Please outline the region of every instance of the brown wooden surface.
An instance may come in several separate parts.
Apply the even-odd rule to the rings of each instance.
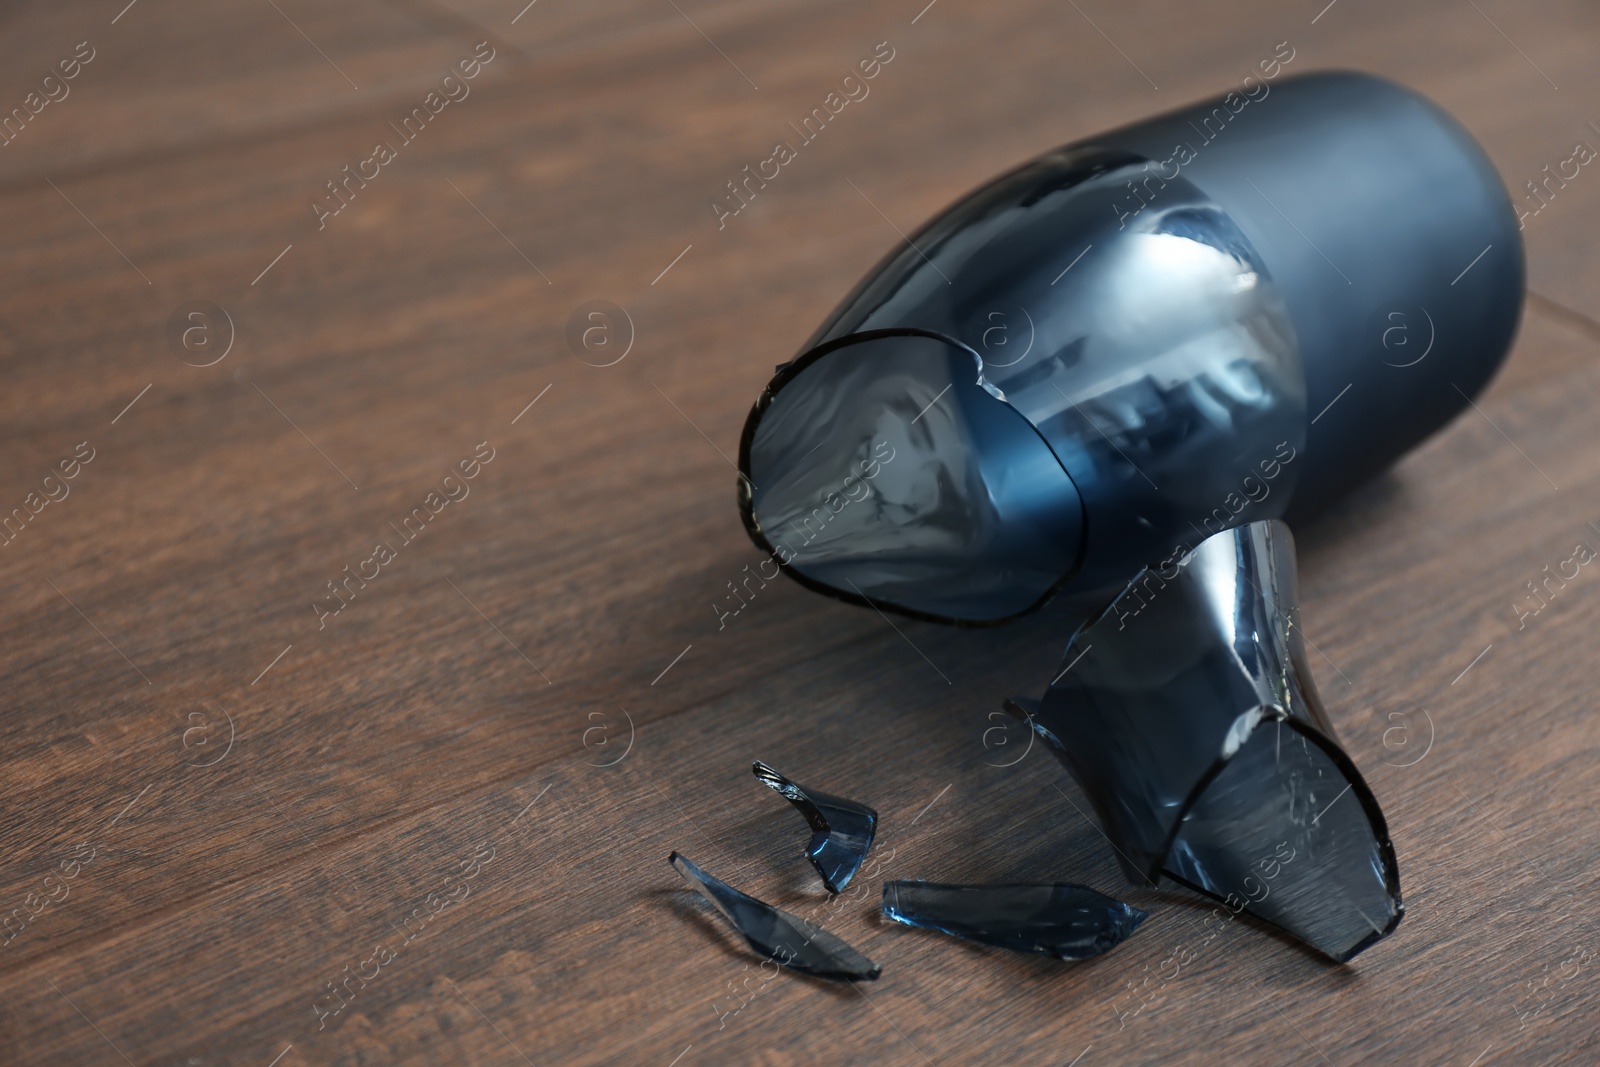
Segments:
[[[0,1062],[24,1064],[717,1064],[1596,1063],[1599,839],[1595,682],[1600,573],[1587,568],[1520,631],[1514,603],[1580,541],[1599,546],[1600,178],[1586,170],[1527,226],[1530,300],[1513,360],[1480,405],[1300,538],[1304,612],[1325,702],[1390,817],[1409,911],[1394,937],[1340,969],[1240,921],[1174,978],[1145,981],[1193,934],[1194,897],[1127,890],[1154,917],[1115,954],[1071,967],[884,926],[874,915],[881,877],[1081,880],[1124,893],[1111,853],[1059,765],[1038,752],[1003,770],[982,739],[1001,695],[1040,690],[1066,637],[1060,612],[982,633],[884,619],[775,582],[719,631],[714,606],[757,555],[738,525],[729,462],[747,409],[767,377],[880,254],[906,230],[980,180],[1045,148],[1227,88],[1287,39],[1296,71],[1352,65],[1415,85],[1464,121],[1515,189],[1600,135],[1600,14],[1587,2],[1225,4],[722,2],[503,0],[8,5],[0,17],[0,108],[10,110],[83,39],[96,56],[0,155],[0,512],[10,513],[82,441],[95,457],[0,555],[0,915],[34,916],[0,947]],[[665,865],[674,847],[756,895],[822,920],[886,968],[860,989],[762,973]],[[801,825],[748,775],[753,756],[881,810],[880,862],[842,904],[827,906],[800,852]],[[707,203],[883,40],[896,57],[816,143],[720,232]],[[483,40],[495,60],[321,232],[307,206]],[[469,489],[320,632],[312,604],[484,440],[496,451]],[[590,298],[624,306],[638,337],[625,361],[599,370],[567,351],[566,319]],[[238,334],[227,359],[195,369],[168,350],[167,317],[196,299],[224,306]],[[383,943],[395,957],[322,1029],[314,1005]],[[467,893],[404,940],[429,892]]]

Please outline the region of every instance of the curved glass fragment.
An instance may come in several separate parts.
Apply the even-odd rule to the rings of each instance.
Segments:
[[[837,894],[843,891],[864,861],[874,839],[877,815],[873,809],[857,802],[817,791],[808,791],[761,761],[754,761],[752,769],[756,777],[790,802],[812,828],[813,834],[807,848],[807,855],[830,893]]]
[[[1305,661],[1295,600],[1293,548],[1287,526],[1270,519],[1214,535],[1167,569],[1145,569],[1068,643],[1063,670],[1038,705],[1015,707],[1057,752],[1094,805],[1131,879],[1152,882],[1161,874],[1259,916],[1343,963],[1394,929],[1403,914],[1397,867],[1381,809],[1357,769],[1337,743]]]

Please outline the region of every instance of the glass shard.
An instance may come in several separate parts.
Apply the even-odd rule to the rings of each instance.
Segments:
[[[803,788],[760,760],[753,762],[753,772],[757,778],[793,804],[814,831],[806,852],[830,893],[837,894],[843,891],[862,864],[874,838],[877,815],[873,809],[854,801]]]
[[[1148,913],[1081,885],[1066,883],[1038,884],[953,885],[903,879],[884,883],[882,915],[902,924],[940,931],[960,938],[1023,952],[1039,953],[1064,960],[1085,960],[1111,950],[1132,934]]]
[[[754,952],[797,971],[821,977],[849,979],[877,979],[882,969],[840,939],[810,922],[744,894],[705,872],[684,856],[674,851],[668,860],[686,882],[708,900],[744,938]]]

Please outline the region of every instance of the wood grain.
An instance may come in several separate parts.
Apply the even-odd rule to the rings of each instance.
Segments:
[[[775,582],[720,629],[714,605],[758,556],[738,526],[730,462],[746,410],[768,376],[876,258],[906,230],[980,180],[1041,150],[1225,88],[1283,39],[1297,50],[1291,70],[1353,65],[1415,85],[1464,121],[1516,191],[1595,131],[1597,15],[1589,4],[1220,4],[694,3],[432,0],[217,5],[141,0],[136,5],[13,5],[0,18],[6,108],[84,39],[97,56],[0,154],[1,511],[17,506],[83,441],[95,456],[0,554],[0,914],[34,915],[0,949],[0,1059],[19,1064],[679,1063],[1594,1063],[1600,829],[1592,670],[1600,581],[1586,572],[1518,628],[1525,583],[1600,534],[1593,398],[1600,393],[1600,180],[1584,172],[1527,223],[1531,297],[1513,360],[1487,396],[1438,437],[1299,536],[1303,607],[1325,701],[1394,828],[1409,915],[1393,937],[1341,970],[1241,921],[1128,1019],[1115,1006],[1187,938],[1203,906],[1185,893],[1125,890],[1154,917],[1117,953],[1077,967],[1014,957],[880,924],[874,897],[881,877],[1069,878],[1123,893],[1111,852],[1061,768],[1038,753],[999,769],[982,741],[1001,696],[1040,690],[1071,628],[1070,605],[994,632],[896,623]],[[666,866],[674,848],[759,896],[824,922],[886,968],[860,990],[759,971]],[[799,823],[749,777],[753,757],[881,810],[880,868],[839,905],[826,904],[799,853]],[[896,51],[870,92],[723,230],[706,203],[882,40]],[[495,60],[322,229],[309,205],[484,40]],[[495,458],[322,629],[312,604],[485,441]],[[592,298],[624,306],[637,336],[626,360],[597,369],[567,351],[567,317]],[[199,299],[225,307],[237,334],[225,360],[199,369],[168,350],[168,317]],[[369,965],[380,943],[393,955],[336,1016],[328,986]],[[466,896],[431,918],[422,901],[454,885]]]

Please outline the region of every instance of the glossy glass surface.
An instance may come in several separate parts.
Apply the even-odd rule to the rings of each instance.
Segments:
[[[830,589],[935,616],[990,621],[1018,614],[1042,599],[1076,563],[1081,519],[1075,489],[1048,446],[1024,418],[980,384],[979,358],[959,346],[925,336],[894,336],[861,341],[824,357],[773,397],[748,452],[752,515],[782,562],[793,572]]]
[[[902,924],[940,931],[964,939],[1018,951],[1049,955],[1064,960],[1082,960],[1103,954],[1124,941],[1147,917],[1147,913],[1084,886],[1067,883],[1037,884],[953,885],[903,879],[883,885],[882,916]]]
[[[756,777],[790,802],[814,831],[807,848],[807,855],[830,893],[837,894],[843,891],[863,863],[875,836],[877,813],[870,807],[855,801],[804,788],[761,761],[754,761],[752,770]]]
[[[1280,514],[1298,470],[1281,462],[1304,445],[1305,379],[1283,301],[1255,250],[1225,213],[1183,177],[1153,181],[1140,157],[1082,148],[1051,153],[995,180],[934,220],[860,285],[803,357],[781,370],[751,416],[741,461],[753,484],[743,492],[747,525],[811,584],[933,617],[986,623],[1028,609],[1073,577],[1090,587],[1116,582],[1228,525]],[[825,536],[790,537],[797,523],[877,450],[896,456],[856,506],[840,507]],[[1151,201],[1131,216],[1124,206],[1136,180]],[[1275,485],[1262,481],[1262,463],[1275,464]]]
[[[687,883],[705,898],[740,934],[754,952],[789,968],[822,977],[852,979],[877,979],[882,969],[840,939],[808,921],[765,903],[739,891],[705,872],[684,856],[673,851],[668,860]]]
[[[1091,800],[1133,881],[1150,883],[1163,873],[1270,921],[1342,962],[1393,929],[1403,913],[1394,854],[1378,803],[1335,739],[1305,663],[1295,603],[1292,540],[1282,522],[1266,520],[1211,537],[1168,569],[1144,571],[1069,643],[1061,673],[1036,708],[1022,706],[1037,732],[1051,743]]]

